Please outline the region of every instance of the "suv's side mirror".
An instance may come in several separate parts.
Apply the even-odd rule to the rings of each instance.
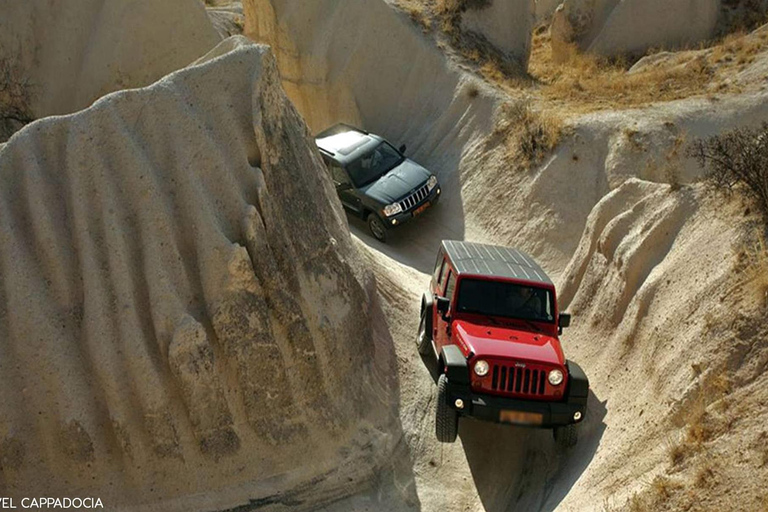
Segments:
[[[404,154],[406,150],[406,145],[404,144],[400,146],[399,149],[398,149],[401,154]]]
[[[436,297],[435,301],[437,310],[441,315],[443,319],[447,321],[447,314],[450,309],[450,300],[444,297]]]
[[[563,328],[569,327],[571,322],[571,315],[567,313],[561,313],[558,318],[559,332],[561,335]]]

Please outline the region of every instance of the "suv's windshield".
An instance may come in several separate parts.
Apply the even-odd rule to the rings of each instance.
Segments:
[[[347,170],[355,186],[358,188],[362,187],[374,181],[403,161],[404,157],[386,142],[382,142],[376,147],[347,166]]]
[[[457,308],[458,313],[469,313],[537,321],[552,323],[554,319],[554,309],[551,295],[548,289],[519,285],[509,283],[471,279],[462,279],[459,288]]]

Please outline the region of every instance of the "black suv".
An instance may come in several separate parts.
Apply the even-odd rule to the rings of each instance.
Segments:
[[[386,241],[387,231],[408,221],[436,203],[442,193],[437,178],[424,168],[403,155],[406,149],[404,145],[397,149],[380,136],[343,124],[338,124],[317,135],[316,142],[333,181],[343,206],[366,221],[373,236],[382,242]]]

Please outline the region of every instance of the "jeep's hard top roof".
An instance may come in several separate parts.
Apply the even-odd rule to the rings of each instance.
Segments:
[[[443,240],[442,246],[458,274],[469,274],[526,280],[547,285],[553,285],[552,281],[537,263],[525,253],[517,249],[469,242]]]
[[[369,151],[382,142],[382,138],[378,136],[345,124],[337,124],[315,136],[316,144],[323,154],[330,157],[344,167]]]

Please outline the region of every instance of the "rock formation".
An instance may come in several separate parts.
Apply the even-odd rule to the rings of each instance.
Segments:
[[[574,45],[581,50],[607,56],[643,53],[650,48],[675,48],[696,44],[713,36],[716,29],[721,6],[720,0],[564,0],[554,14],[551,28],[553,55],[556,60],[566,58],[569,46]]]
[[[359,269],[343,214],[305,124],[284,95],[270,49],[233,38],[222,43],[204,60],[143,89],[114,92],[80,113],[37,121],[17,133],[0,151],[0,461],[0,483],[4,496],[99,495],[107,508],[162,503],[163,511],[229,507],[287,491],[313,478],[309,492],[331,499],[339,489],[362,485],[386,451],[381,422],[397,404],[387,380],[376,377],[389,352],[381,330],[375,330],[369,274]],[[270,478],[269,485],[243,485]]]
[[[461,25],[464,30],[480,34],[501,51],[512,59],[519,63],[522,69],[526,69],[530,55],[532,30],[536,20],[536,3],[532,0],[486,0],[484,1],[468,2],[468,6],[461,16]]]
[[[14,75],[28,84],[27,99],[29,113],[33,118],[70,113],[86,107],[101,96],[116,90],[147,85],[167,74],[185,66],[208,51],[220,41],[207,16],[202,3],[196,0],[138,0],[130,2],[119,0],[72,0],[65,2],[50,2],[46,0],[4,2],[0,19],[0,65],[7,61],[14,67]]]

